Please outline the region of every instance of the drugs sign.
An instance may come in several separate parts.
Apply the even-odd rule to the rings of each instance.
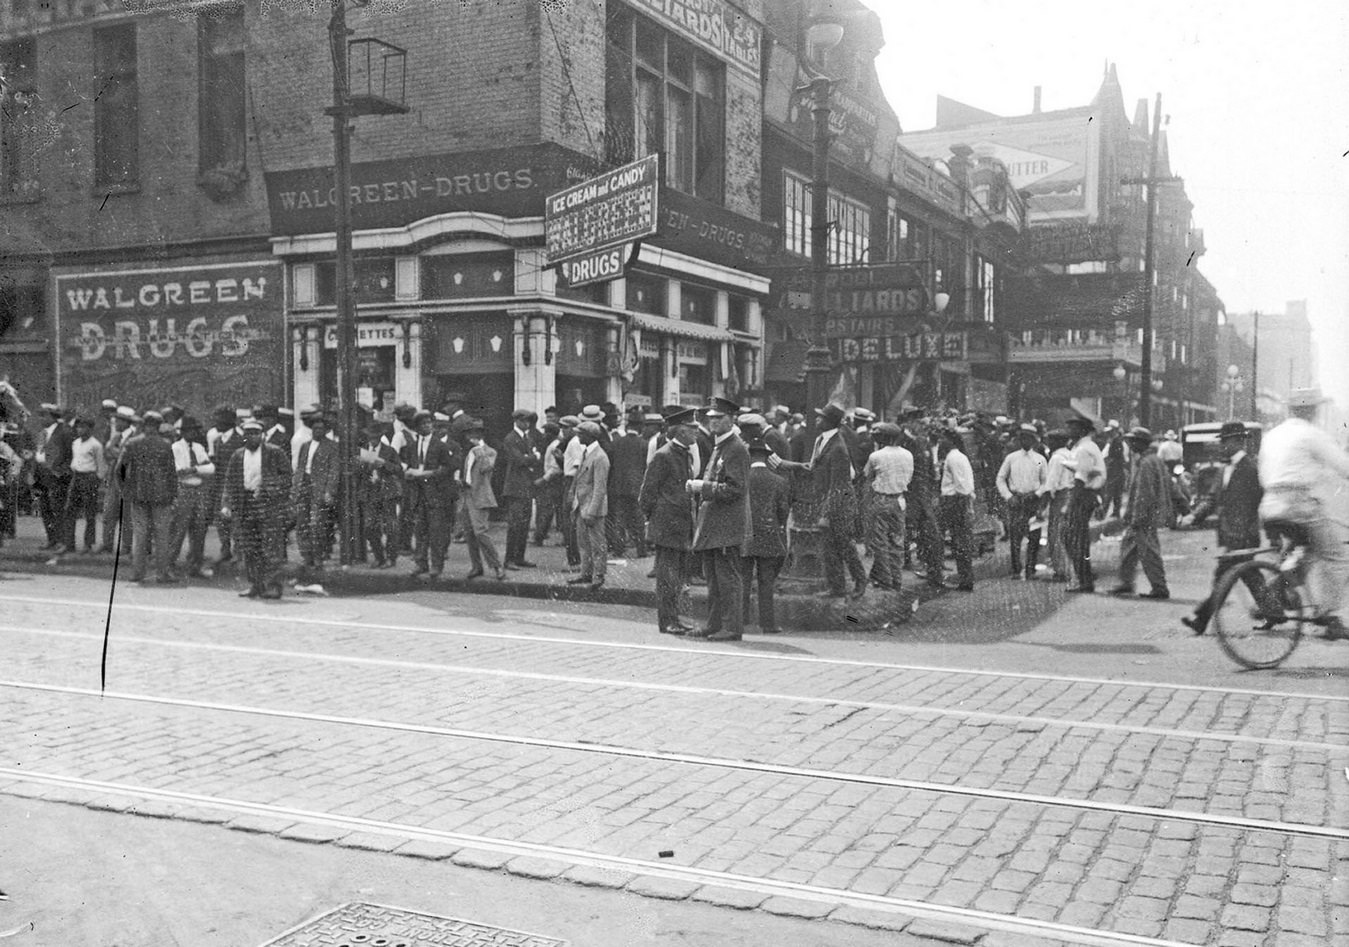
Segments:
[[[593,258],[597,253],[656,234],[659,223],[659,156],[651,155],[549,196],[545,203],[545,237],[549,264],[556,265],[583,258]]]

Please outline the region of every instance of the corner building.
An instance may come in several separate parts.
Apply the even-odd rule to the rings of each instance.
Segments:
[[[375,6],[348,14],[353,39],[375,38],[406,50],[406,114],[353,119],[351,189],[359,400],[384,411],[400,400],[436,407],[452,392],[502,434],[513,407],[574,409],[586,403],[699,403],[712,393],[744,397],[761,386],[762,310],[777,232],[759,221],[761,2],[700,1],[695,16],[681,4],[612,0],[557,10],[530,0]],[[25,354],[67,402],[91,405],[100,397],[179,400],[198,412],[223,399],[309,404],[336,396],[335,259],[331,66],[326,5],[275,3],[137,5],[137,15],[99,7],[67,16],[10,0],[0,25],[3,55],[24,60],[35,87],[34,131],[16,147],[32,156],[0,203],[0,226],[25,252],[5,258],[10,286],[35,286],[24,304],[41,312],[51,349]],[[660,231],[644,241],[622,278],[571,288],[548,266],[543,239],[544,197],[608,168],[653,153],[662,155]],[[107,85],[121,111],[60,110],[69,90],[93,92]],[[364,91],[363,62],[353,59],[352,91]]]

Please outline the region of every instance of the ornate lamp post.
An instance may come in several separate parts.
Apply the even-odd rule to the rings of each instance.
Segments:
[[[404,103],[406,50],[374,39],[350,40],[346,19],[347,0],[332,0],[332,13],[328,28],[333,72],[333,105],[324,111],[333,117],[334,157],[335,269],[340,469],[342,473],[339,502],[340,516],[340,562],[347,566],[355,558],[355,488],[357,471],[356,428],[356,331],[353,298],[355,289],[353,276],[350,180],[350,137],[352,120],[359,115],[404,114],[410,110]],[[359,81],[354,89],[350,74],[355,67]],[[365,5],[358,0],[350,0],[358,6]]]

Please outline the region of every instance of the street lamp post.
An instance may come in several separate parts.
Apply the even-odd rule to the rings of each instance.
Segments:
[[[1235,411],[1236,395],[1244,389],[1244,382],[1241,376],[1239,366],[1232,364],[1226,370],[1226,377],[1221,383],[1220,388],[1228,393],[1229,402],[1228,420],[1235,420]]]
[[[815,58],[814,66],[817,71],[810,83],[797,91],[809,95],[813,120],[811,252],[812,306],[809,345],[805,360],[807,408],[821,407],[829,401],[832,373],[832,356],[826,339],[827,309],[828,255],[830,230],[828,193],[829,185],[829,152],[832,136],[829,129],[830,101],[833,81],[822,72],[828,52],[841,41],[844,29],[841,22],[829,16],[821,16],[811,21],[806,32],[808,50]]]

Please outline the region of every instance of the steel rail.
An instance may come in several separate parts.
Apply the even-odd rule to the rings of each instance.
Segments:
[[[1092,947],[1192,947],[1182,942],[1112,931],[1104,931],[1056,922],[821,886],[684,866],[545,844],[504,840],[406,824],[186,792],[0,767],[0,777],[25,783],[249,815],[415,840],[471,847],[508,855],[551,858],[578,865],[801,899],[870,909],[930,919],[958,922],[1013,933],[1039,935]],[[0,794],[14,788],[0,785]]]
[[[726,648],[694,647],[534,635],[461,630],[411,625],[362,622],[358,625],[363,630],[412,633],[448,637],[461,637],[612,649],[705,655],[750,660],[931,673],[961,674],[970,676],[1143,688],[1164,688],[1173,690],[1342,703],[1349,703],[1349,696],[1329,695],[1221,686],[1069,676],[870,661],[801,655],[753,652]],[[143,605],[118,602],[117,607],[150,613],[290,625],[352,629],[352,621],[285,616],[250,612],[230,612]],[[96,603],[86,599],[46,599],[41,597],[0,595],[0,602],[8,601],[44,605],[59,605],[83,608]]]
[[[186,699],[7,680],[0,680],[0,687],[194,709],[445,737],[450,738],[689,765],[976,798],[1049,807],[1075,809],[1215,826],[1243,831],[1265,831],[1289,835],[1349,840],[1349,829],[1196,812],[981,788],[764,763],[755,761],[652,750],[589,742],[559,740],[392,721]]]
[[[471,665],[341,655],[318,651],[299,651],[122,635],[117,640],[122,644],[251,655],[397,669],[439,672],[558,683],[589,685],[701,696],[717,696],[856,708],[926,716],[1036,724],[1067,729],[1083,729],[1184,740],[1255,744],[1290,749],[1349,753],[1349,745],[1206,731],[1180,730],[1170,728],[1075,720],[1065,718],[936,707],[835,697],[802,695],[765,691],[752,691],[479,667]],[[0,625],[0,632],[14,632],[69,639],[100,640],[96,635],[22,626]]]

